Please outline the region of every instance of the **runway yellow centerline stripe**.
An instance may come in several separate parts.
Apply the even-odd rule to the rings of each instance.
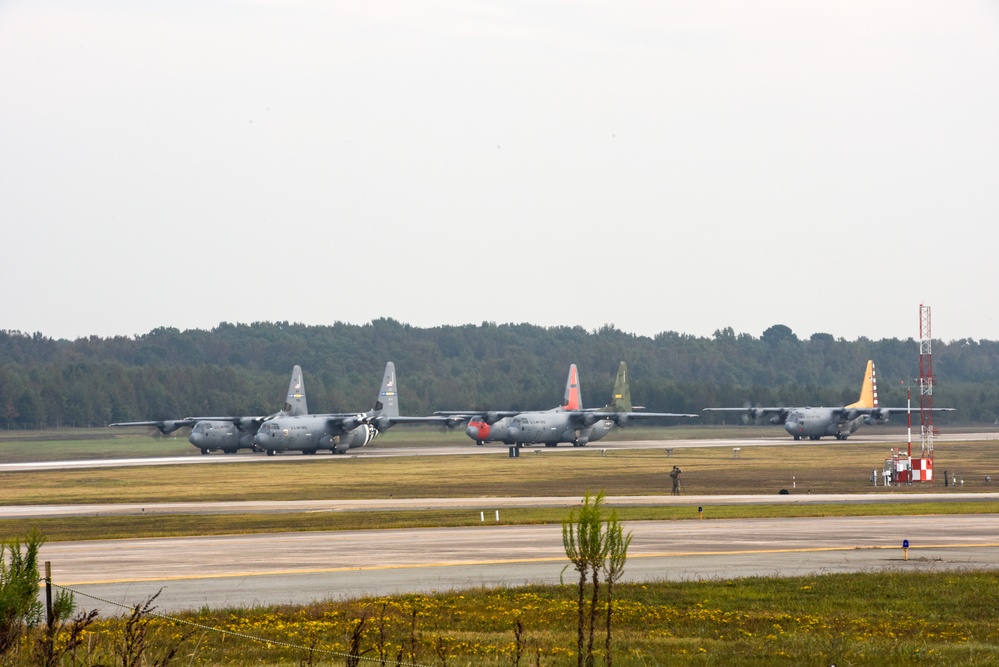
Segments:
[[[482,560],[476,561],[455,561],[434,563],[298,569],[210,574],[202,574],[70,582],[54,582],[66,587],[170,581],[298,575],[361,571],[375,571],[465,566],[472,566],[551,562],[567,562],[565,557],[554,557]],[[690,552],[668,552],[629,554],[628,559],[704,556],[819,552],[842,551],[897,550],[902,546],[853,546],[824,547]],[[990,548],[999,547],[999,543],[973,543],[969,544],[936,544],[909,546],[909,550],[978,548]]]

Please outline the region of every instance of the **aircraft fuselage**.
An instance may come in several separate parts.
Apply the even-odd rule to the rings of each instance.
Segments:
[[[253,434],[239,430],[232,422],[224,421],[203,420],[197,422],[192,428],[189,438],[190,443],[198,448],[205,454],[215,450],[220,450],[226,453],[233,453],[240,449],[253,449]]]
[[[560,410],[545,412],[532,412],[503,418],[491,424],[478,420],[471,420],[465,433],[478,443],[493,442],[500,442],[510,445],[522,445],[543,444],[547,446],[555,446],[560,443],[571,443],[575,446],[584,446],[588,443],[602,438],[614,428],[613,420],[600,420],[590,426],[578,427],[573,425],[568,414]]]
[[[789,413],[784,424],[785,430],[797,440],[806,437],[813,439],[818,439],[824,436],[834,436],[838,439],[845,439],[865,423],[864,416],[859,416],[851,419],[843,416],[841,410],[819,407],[815,408],[808,407],[792,409]]]
[[[314,417],[305,416],[274,419],[264,423],[255,436],[254,443],[258,449],[266,450],[269,455],[281,451],[301,451],[305,453],[314,453],[319,450],[331,450],[335,453],[342,453],[352,448],[360,447],[372,441],[378,433],[377,429],[367,424],[362,424],[350,430],[345,430],[325,417],[318,416]]]

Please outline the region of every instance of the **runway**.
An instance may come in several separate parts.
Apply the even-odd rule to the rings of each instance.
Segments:
[[[423,446],[373,444],[350,451],[343,455],[322,454],[306,456],[294,451],[272,457],[261,453],[243,453],[230,455],[215,453],[206,456],[196,452],[184,456],[136,457],[97,459],[85,459],[0,463],[0,472],[17,472],[173,465],[212,465],[234,463],[268,464],[312,461],[325,459],[332,463],[355,457],[368,458],[417,456],[480,455],[508,456],[508,448],[500,444],[478,445],[470,444]],[[652,449],[667,450],[693,448],[737,448],[761,446],[834,447],[840,442],[828,438],[817,441],[795,441],[777,428],[765,437],[658,440],[621,440],[599,441],[584,448],[576,448],[566,445],[553,448],[529,447],[522,449],[522,455],[569,455],[573,453],[606,450]],[[959,441],[999,441],[999,432],[941,434],[936,442]],[[854,437],[849,440],[849,444],[898,445],[901,441],[897,434]]]
[[[486,525],[479,527],[327,532],[49,543],[42,546],[42,559],[52,561],[54,583],[108,602],[79,598],[80,606],[119,614],[113,603],[130,606],[163,589],[156,603],[162,611],[209,607],[305,603],[320,599],[455,590],[480,586],[515,586],[530,583],[557,583],[566,561],[559,525],[527,526]],[[757,576],[788,576],[881,570],[914,571],[995,568],[999,565],[999,514],[904,517],[852,517],[793,519],[642,521],[625,524],[634,535],[624,578],[630,581],[679,580]],[[907,538],[911,546],[905,561],[901,543]]]
[[[579,497],[547,496],[531,497],[428,498],[405,498],[334,500],[195,502],[0,506],[0,519],[19,519],[57,517],[127,516],[181,514],[239,514],[368,511],[468,510],[477,514],[485,512],[491,515],[502,509],[529,507],[574,507],[582,501]],[[896,493],[890,490],[859,494],[804,494],[770,495],[754,494],[661,496],[606,496],[605,505],[612,508],[616,506],[686,506],[690,508],[729,505],[766,504],[870,504],[976,502],[999,501],[999,492],[966,494],[918,493]]]

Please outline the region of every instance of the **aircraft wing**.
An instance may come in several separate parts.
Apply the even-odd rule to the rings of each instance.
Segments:
[[[742,413],[745,419],[753,420],[764,420],[772,424],[784,424],[792,408],[771,406],[772,407],[712,408],[703,408],[701,412],[733,412]]]
[[[192,426],[199,420],[194,418],[185,418],[187,419],[167,420],[143,421],[111,423],[109,427],[125,427],[148,426],[174,425],[177,429],[186,426]]]
[[[894,414],[900,414],[908,412],[917,413],[921,412],[921,408],[917,406],[911,408],[901,407],[860,407],[856,408],[845,406],[843,407],[834,409],[833,413],[848,418],[854,418],[865,415],[872,415],[879,418]],[[932,408],[932,412],[951,412],[957,410],[953,408]]]
[[[635,420],[648,419],[683,418],[695,418],[701,416],[696,414],[676,413],[625,412],[605,412],[580,410],[567,412],[573,422],[581,426],[589,426],[603,420],[610,420],[619,426],[623,426]]]
[[[188,427],[193,427],[198,421],[202,421],[205,418],[185,418],[183,419],[124,422],[113,423],[108,426],[115,427],[125,427],[154,426],[165,435],[169,434],[181,428]]]
[[[434,424],[451,428],[469,419],[470,418],[463,415],[457,415],[447,416],[441,415],[424,417],[412,416],[374,416],[369,419],[368,423],[372,424],[378,428],[383,430],[391,427],[397,424]]]
[[[435,411],[433,415],[472,417],[487,415],[495,415],[499,417],[509,417],[516,416],[528,411],[519,410],[505,411],[481,410],[479,411],[468,410],[464,411]]]
[[[721,408],[703,408],[702,412],[709,412],[713,411],[720,412],[739,412],[744,413],[753,418],[760,417],[771,414],[779,414],[790,410],[786,407],[743,407],[739,408],[729,407]]]
[[[525,412],[523,411],[509,411],[436,411],[433,415],[447,417],[450,421],[449,425],[453,426],[465,421],[470,421],[474,419],[478,419],[490,425],[503,418],[516,416]]]
[[[422,417],[418,416],[401,416],[375,415],[364,413],[337,413],[333,414],[316,415],[326,419],[331,426],[348,431],[362,425],[374,426],[380,430],[385,430],[397,424],[434,424],[452,427],[468,419],[464,413],[455,413],[451,415],[443,415]]]
[[[881,412],[898,413],[902,413],[909,412],[910,408],[900,407],[880,407],[873,410],[880,410]],[[932,412],[952,412],[956,410],[955,408],[932,408]],[[912,413],[921,412],[921,408],[919,406],[911,408]]]

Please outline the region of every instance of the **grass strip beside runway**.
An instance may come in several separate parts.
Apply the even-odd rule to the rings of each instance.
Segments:
[[[243,500],[307,500],[457,497],[582,496],[587,491],[603,491],[608,495],[661,495],[670,491],[669,471],[674,464],[682,468],[685,495],[778,494],[783,488],[795,493],[865,493],[882,489],[871,485],[871,472],[882,470],[887,449],[878,444],[832,443],[827,447],[763,446],[743,447],[736,458],[730,449],[715,447],[675,449],[670,456],[658,449],[541,448],[525,450],[520,458],[510,459],[504,453],[494,455],[379,457],[365,456],[363,448],[357,456],[314,456],[287,462],[173,465],[0,473],[0,505],[238,501]],[[999,489],[999,471],[991,445],[979,442],[959,442],[938,446],[935,459],[936,483],[894,488],[891,492],[969,493]],[[941,484],[944,470],[961,482],[948,488]],[[986,474],[996,478],[996,487],[985,483]]]

